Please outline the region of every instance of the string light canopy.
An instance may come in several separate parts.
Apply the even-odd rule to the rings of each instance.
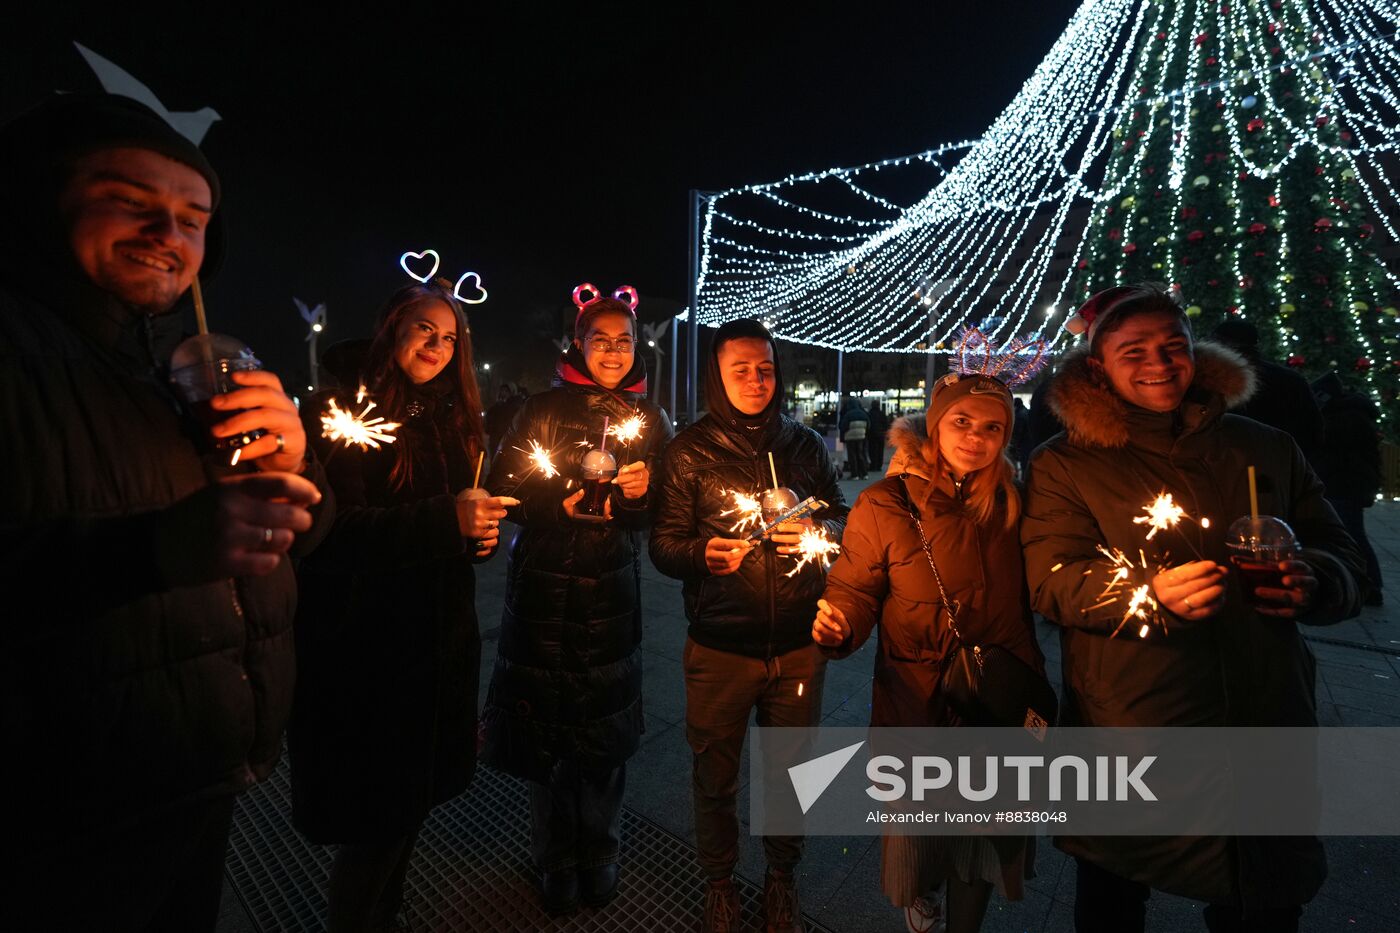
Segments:
[[[1197,222],[1184,227],[1180,215],[1199,191],[1205,157],[1221,173],[1209,231],[1236,288],[1257,253],[1239,191],[1254,184],[1277,187],[1292,166],[1325,167],[1314,187],[1326,197],[1346,197],[1338,185],[1357,189],[1358,209],[1400,242],[1384,208],[1395,205],[1400,135],[1399,3],[1379,0],[1215,0],[1086,0],[1011,103],[980,138],[852,168],[834,168],[714,193],[705,200],[700,222],[697,321],[712,327],[742,316],[765,319],[783,339],[845,350],[951,353],[959,327],[979,323],[993,340],[1043,335],[1051,346],[1073,338],[1060,325],[1088,291],[1122,282],[1121,273],[1193,286],[1180,259]],[[1348,241],[1347,300],[1334,302],[1349,337],[1376,359],[1395,356],[1396,318],[1357,311],[1356,302],[1384,308],[1400,281],[1380,263],[1371,244]],[[1284,303],[1301,307],[1282,266],[1301,249],[1296,234],[1270,257],[1269,290],[1246,301],[1187,294],[1188,302],[1213,301],[1212,309],[1275,323]],[[1281,76],[1297,86],[1287,101],[1277,93]]]

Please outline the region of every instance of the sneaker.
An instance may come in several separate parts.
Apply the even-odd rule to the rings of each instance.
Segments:
[[[703,933],[736,933],[740,928],[740,903],[738,893],[731,879],[709,881],[707,888],[702,929]]]
[[[912,906],[904,908],[904,917],[908,933],[944,933],[946,925],[943,914],[942,898],[936,895],[918,897]]]
[[[796,892],[794,875],[790,872],[779,871],[770,867],[765,877],[764,894],[765,933],[803,933],[804,929],[801,919],[801,911]]]

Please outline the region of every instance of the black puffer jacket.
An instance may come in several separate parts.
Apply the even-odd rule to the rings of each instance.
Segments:
[[[643,729],[640,644],[642,631],[638,532],[651,524],[656,493],[655,458],[673,436],[669,416],[636,392],[604,390],[581,375],[581,367],[565,366],[574,381],[556,380],[555,388],[527,399],[501,444],[486,487],[495,495],[511,495],[523,501],[507,518],[521,527],[509,545],[506,599],[497,658],[483,718],[486,736],[483,758],[495,767],[528,779],[545,780],[556,761],[567,758],[592,771],[609,770],[626,761],[636,749]],[[640,439],[621,451],[611,438],[608,445],[621,464],[644,460],[653,472],[647,495],[626,500],[615,487],[611,494],[613,521],[603,525],[569,520],[560,503],[578,489],[583,454],[599,441],[605,415],[615,425],[636,413],[646,420]],[[532,468],[526,454],[533,441],[550,450],[560,475],[548,478]]]
[[[706,647],[757,658],[770,658],[811,644],[811,625],[826,576],[812,564],[790,577],[792,558],[778,555],[770,542],[750,552],[734,574],[711,576],[703,554],[709,538],[737,538],[734,492],[757,496],[771,484],[768,454],[771,449],[779,480],[801,499],[814,495],[828,503],[828,508],[813,516],[835,541],[841,538],[848,509],[838,483],[839,475],[821,437],[808,427],[782,415],[763,450],[755,450],[737,428],[728,426],[712,413],[681,432],[665,453],[657,483],[661,499],[650,543],[651,560],[663,574],[681,579],[690,637]]]
[[[295,826],[311,840],[323,844],[385,841],[413,830],[433,806],[461,793],[475,769],[480,642],[475,605],[474,544],[460,536],[454,495],[472,484],[475,443],[452,426],[452,384],[443,377],[411,390],[408,412],[388,414],[401,423],[396,443],[366,450],[320,439],[319,418],[332,396],[348,407],[360,381],[358,353],[340,354],[349,371],[337,374],[344,392],[324,391],[303,405],[303,419],[324,463],[339,506],[334,527],[320,547],[297,567],[302,596],[296,623],[298,688],[289,735]],[[410,447],[414,455],[412,483],[396,489],[388,478],[400,455]]]
[[[297,590],[289,560],[269,576],[207,582],[170,578],[156,543],[169,537],[167,508],[228,471],[226,454],[201,456],[206,429],[182,412],[166,380],[165,367],[182,334],[179,313],[144,315],[131,311],[73,274],[44,275],[0,272],[0,533],[0,585],[12,607],[0,663],[0,705],[4,747],[24,761],[8,778],[24,804],[10,815],[9,846],[33,859],[59,855],[77,833],[96,833],[189,800],[240,791],[268,774],[279,758],[281,734],[290,710],[295,676],[292,625]],[[317,508],[318,525],[298,541],[300,551],[314,544],[334,509],[329,494]],[[314,463],[305,475],[325,491],[324,480]]]

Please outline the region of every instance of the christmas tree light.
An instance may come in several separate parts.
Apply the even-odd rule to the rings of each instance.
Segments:
[[[947,352],[960,325],[986,321],[995,340],[1038,333],[1060,343],[1062,315],[1094,290],[1124,281],[1159,280],[1180,285],[1201,334],[1232,315],[1250,319],[1260,331],[1264,350],[1314,373],[1331,369],[1361,375],[1392,413],[1400,374],[1399,278],[1376,257],[1376,237],[1400,238],[1385,209],[1395,205],[1400,159],[1386,155],[1400,148],[1400,4],[1378,0],[1229,2],[1190,0],[1093,0],[1084,4],[1014,99],[980,138],[852,168],[834,168],[721,192],[709,199],[702,220],[697,319],[711,327],[740,315],[770,320],[782,338],[846,350]]]

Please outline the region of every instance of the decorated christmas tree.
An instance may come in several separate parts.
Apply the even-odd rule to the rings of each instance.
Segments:
[[[1394,198],[1383,178],[1361,158],[1381,148],[1366,141],[1367,132],[1396,123],[1394,32],[1368,43],[1359,23],[1343,21],[1345,4],[1324,13],[1317,4],[1285,0],[1224,3],[1195,0],[1162,0],[1149,4],[1133,53],[1133,93],[1117,114],[1105,177],[1089,224],[1072,294],[1082,299],[1097,290],[1127,281],[1156,280],[1179,285],[1198,334],[1205,335],[1234,315],[1256,324],[1262,353],[1296,367],[1311,377],[1333,370],[1362,381],[1380,403],[1391,434],[1400,423],[1400,319],[1400,287],[1377,253],[1377,225],[1387,223],[1376,193]],[[1368,56],[1367,74],[1358,76],[1357,57]],[[1389,86],[1376,84],[1377,73],[1391,75]],[[1386,69],[1376,69],[1377,44]],[[1365,95],[1351,93],[1364,80]]]

